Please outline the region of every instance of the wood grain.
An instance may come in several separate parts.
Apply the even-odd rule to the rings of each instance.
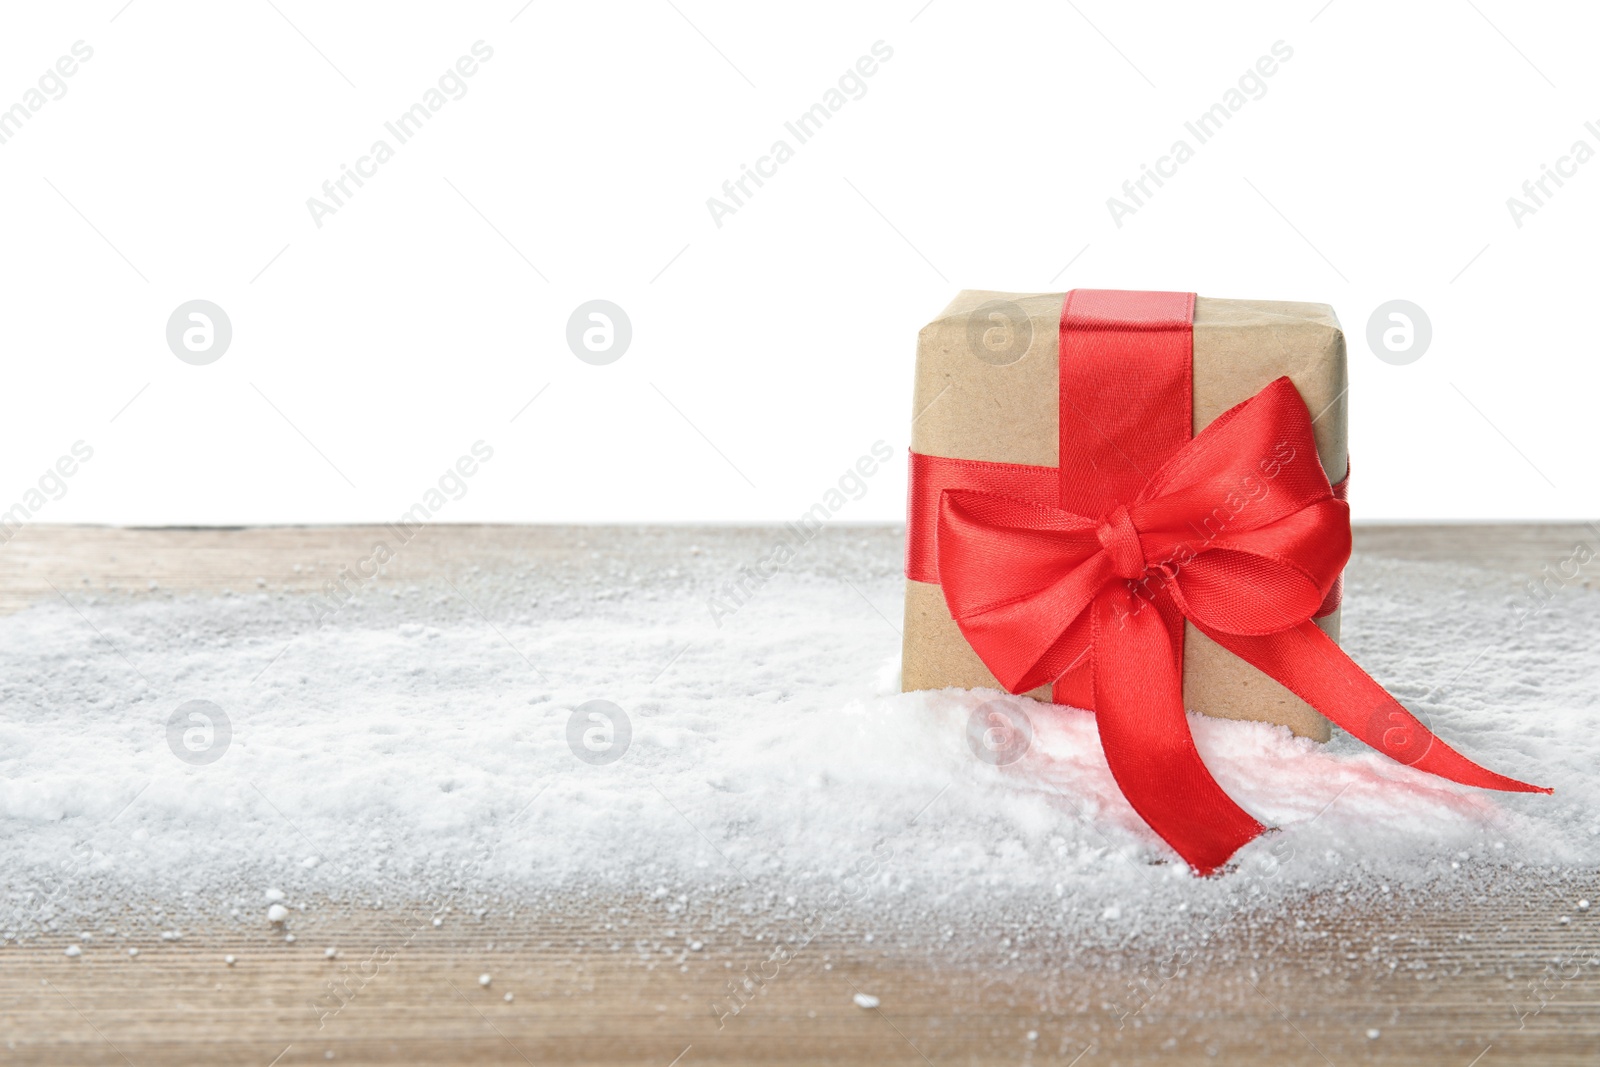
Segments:
[[[0,1061],[9,1064],[513,1064],[555,1062],[609,1064],[786,1063],[798,1064],[1183,1063],[1595,1064],[1600,1061],[1600,926],[1572,905],[1581,896],[1600,901],[1600,878],[1534,871],[1496,875],[1446,903],[1423,893],[1325,901],[1308,895],[1299,911],[1268,913],[1244,906],[1205,929],[1205,948],[1174,958],[1175,947],[1130,939],[1119,945],[1077,946],[1035,923],[1028,938],[978,954],[946,948],[936,928],[867,942],[858,931],[826,928],[731,1009],[730,986],[793,928],[757,914],[695,951],[650,902],[591,894],[529,908],[443,913],[439,927],[405,918],[400,908],[313,908],[290,919],[294,943],[262,922],[216,922],[169,941],[141,933],[104,934],[123,917],[111,909],[78,959],[63,954],[75,930],[0,946]],[[0,611],[81,589],[131,596],[267,587],[308,594],[369,549],[376,527],[180,530],[28,527],[0,551]],[[435,526],[422,533],[384,581],[408,581],[446,568],[582,567],[596,551],[663,563],[681,554],[685,530]],[[1584,528],[1555,526],[1359,527],[1356,560],[1444,560],[1505,575],[1509,588],[1568,554]],[[733,529],[692,531],[705,544],[760,542],[766,531]],[[885,527],[865,535],[878,555],[898,534]],[[880,998],[876,1009],[856,1006],[857,991]]]

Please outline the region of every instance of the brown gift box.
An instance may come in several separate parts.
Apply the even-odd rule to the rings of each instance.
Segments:
[[[1058,460],[1058,333],[1064,293],[1017,294],[964,290],[919,334],[911,449],[923,455],[1055,467]],[[1333,483],[1347,474],[1347,372],[1345,340],[1332,308],[1324,304],[1197,297],[1193,325],[1193,433],[1279,377],[1288,375],[1308,405],[1321,464]],[[1186,624],[1182,695],[1186,708],[1213,716],[1283,724],[1299,735],[1325,741],[1331,732],[1327,720],[1293,693]],[[905,689],[1001,687],[962,636],[937,585],[907,579],[901,683]],[[1339,612],[1316,621],[1337,640]],[[1045,685],[1028,694],[1048,703],[1051,691]]]

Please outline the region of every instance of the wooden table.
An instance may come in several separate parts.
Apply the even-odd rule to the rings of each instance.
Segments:
[[[659,910],[630,899],[552,900],[514,915],[449,913],[437,928],[392,908],[310,914],[297,922],[295,947],[258,923],[186,930],[182,939],[130,941],[138,956],[97,952],[69,960],[64,935],[0,947],[0,1061],[9,1064],[416,1064],[572,1062],[687,1066],[700,1063],[1367,1063],[1470,1065],[1600,1063],[1600,933],[1552,920],[1580,895],[1600,900],[1593,871],[1554,879],[1505,875],[1484,881],[1472,906],[1447,910],[1423,894],[1335,910],[1308,899],[1302,913],[1242,913],[1211,928],[1206,952],[1176,961],[1161,946],[1135,943],[1089,951],[1046,933],[979,958],[942,949],[935,935],[889,944],[826,928],[730,1014],[730,963],[763,958],[779,929],[754,918],[721,952],[689,952],[667,935]],[[371,546],[371,528],[140,530],[39,526],[25,529],[0,552],[0,611],[11,612],[72,585],[125,591],[250,589],[257,581],[308,593]],[[1524,578],[1568,552],[1581,530],[1555,526],[1360,527],[1354,568],[1383,558],[1462,562]],[[612,541],[641,556],[664,550],[659,532],[489,527],[431,527],[386,581],[407,581],[449,564],[494,568],[577,560],[577,541]],[[1376,965],[1366,950],[1381,940],[1402,947],[1404,967]],[[864,535],[891,566],[897,530],[885,527]],[[721,529],[696,535],[762,544],[763,530]],[[486,944],[495,946],[492,985],[477,982]],[[857,991],[881,999],[874,1009],[852,1002]],[[324,959],[322,944],[340,946],[337,959]]]

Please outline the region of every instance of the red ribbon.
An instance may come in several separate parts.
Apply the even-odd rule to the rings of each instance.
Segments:
[[[1350,551],[1349,511],[1320,466],[1307,408],[1289,378],[1279,378],[1190,438],[1193,294],[1077,290],[1067,294],[1061,319],[1059,467],[1047,468],[912,455],[907,577],[938,582],[962,634],[1005,689],[1017,694],[1050,682],[1055,702],[1093,709],[1110,770],[1137,813],[1199,873],[1209,875],[1266,828],[1223,793],[1199,757],[1185,717],[1181,684],[1184,620],[1291,690],[1345,731],[1399,761],[1462,784],[1519,792],[1550,792],[1483,769],[1441,742],[1351,660],[1312,620],[1337,607],[1339,578]]]

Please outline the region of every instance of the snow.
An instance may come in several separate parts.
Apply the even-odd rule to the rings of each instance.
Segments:
[[[0,941],[67,929],[136,904],[156,930],[194,924],[190,913],[288,918],[290,909],[426,905],[429,916],[598,892],[638,898],[677,915],[709,895],[739,893],[755,908],[828,917],[977,915],[1008,900],[1105,937],[1232,908],[1261,909],[1316,894],[1463,893],[1497,871],[1560,881],[1600,864],[1600,643],[1600,593],[1574,583],[1519,627],[1516,584],[1499,572],[1357,557],[1348,576],[1344,639],[1358,660],[1454,746],[1493,769],[1557,789],[1553,797],[1476,792],[1409,769],[1340,736],[1324,747],[1270,726],[1190,716],[1198,749],[1226,791],[1279,832],[1248,845],[1224,877],[1197,880],[1136,817],[1109,776],[1090,713],[985,691],[896,692],[902,581],[894,531],[832,529],[717,627],[705,598],[764,552],[772,533],[696,534],[693,552],[668,544],[648,558],[604,542],[571,565],[512,565],[371,587],[318,629],[306,595],[258,588],[228,595],[79,589],[0,618]],[[994,700],[1030,721],[1033,739],[1020,760],[1000,766],[977,757],[967,741],[972,715]],[[189,701],[209,701],[228,721],[171,720]]]

